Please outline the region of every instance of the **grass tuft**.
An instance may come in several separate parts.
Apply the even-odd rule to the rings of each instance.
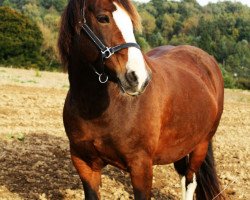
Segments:
[[[42,77],[42,73],[38,70],[40,69],[36,69],[35,73],[35,77]]]

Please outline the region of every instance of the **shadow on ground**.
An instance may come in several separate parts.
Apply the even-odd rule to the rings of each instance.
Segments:
[[[24,140],[21,141],[17,139],[3,140],[0,141],[0,186],[4,186],[11,192],[16,193],[21,197],[25,199],[39,199],[39,195],[44,195],[49,199],[53,199],[60,200],[64,198],[61,192],[67,189],[73,190],[77,190],[82,188],[80,181],[76,172],[71,163],[69,154],[68,143],[66,139],[46,134],[30,134],[25,136]],[[113,180],[121,182],[124,186],[125,190],[131,193],[131,186],[128,174],[124,174],[119,170],[110,166],[103,170],[103,174]],[[173,196],[162,194],[157,189],[153,189],[153,196],[157,199],[174,199]],[[104,184],[102,187],[106,187]]]

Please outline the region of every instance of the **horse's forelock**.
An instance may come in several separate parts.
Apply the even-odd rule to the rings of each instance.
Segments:
[[[142,28],[141,21],[141,19],[135,7],[132,3],[131,0],[114,0],[118,3],[127,11],[131,19],[135,29],[136,30],[140,32],[141,32]]]

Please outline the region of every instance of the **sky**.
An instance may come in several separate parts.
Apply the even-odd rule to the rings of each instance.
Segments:
[[[214,3],[220,1],[224,1],[222,0],[196,0],[199,4],[203,6],[209,3],[210,2]],[[235,1],[240,2],[245,5],[248,5],[250,8],[250,0],[232,0],[230,1]],[[134,1],[143,2],[147,2],[150,0],[136,0]]]

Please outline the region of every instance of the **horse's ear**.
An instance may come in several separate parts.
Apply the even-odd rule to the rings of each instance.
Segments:
[[[82,19],[83,18],[82,14],[82,10],[84,9],[85,2],[88,0],[70,0],[68,6],[67,11],[68,9],[68,19],[71,26],[75,32],[79,34],[81,29],[79,25],[79,23]]]
[[[62,63],[65,69],[66,70],[68,66],[70,52],[72,43],[72,39],[74,34],[80,33],[80,26],[78,25],[80,20],[81,20],[81,11],[82,7],[84,4],[84,0],[70,0],[62,15],[61,20],[58,43],[59,52]]]

